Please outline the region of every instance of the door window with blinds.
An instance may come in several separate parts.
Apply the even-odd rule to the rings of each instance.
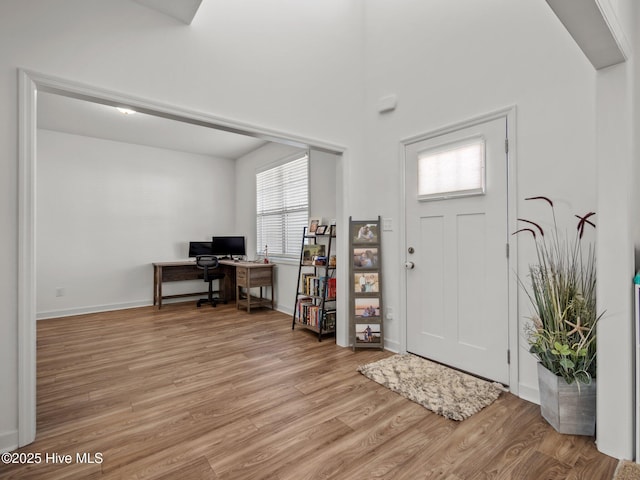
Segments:
[[[485,140],[481,138],[474,138],[424,151],[419,153],[417,162],[418,172],[418,200],[431,200],[463,196],[485,194]]]
[[[297,258],[299,254],[301,234],[308,221],[309,201],[309,172],[308,157],[306,153],[286,160],[279,164],[256,173],[256,198],[257,254],[263,253],[267,247],[269,256]]]

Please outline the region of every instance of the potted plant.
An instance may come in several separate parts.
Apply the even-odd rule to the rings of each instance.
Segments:
[[[553,202],[547,197],[540,196],[525,199],[545,202],[550,206],[553,224],[551,230],[546,232],[538,223],[524,219],[517,219],[527,225],[514,233],[528,233],[532,235],[536,247],[537,263],[529,266],[530,285],[524,287],[533,307],[534,315],[527,331],[530,351],[538,360],[538,371],[541,411],[544,418],[559,432],[582,435],[595,435],[596,324],[603,315],[597,313],[596,298],[596,274],[595,251],[593,245],[583,246],[583,237],[586,228],[595,226],[591,219],[595,213],[590,212],[583,216],[575,215],[578,219],[575,236],[572,240],[559,232]]]

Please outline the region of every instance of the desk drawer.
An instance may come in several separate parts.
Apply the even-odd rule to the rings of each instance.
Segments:
[[[199,269],[194,265],[185,265],[183,266],[178,266],[170,268],[163,268],[162,273],[162,282],[182,281],[189,280],[203,279],[203,270]]]
[[[238,267],[236,270],[236,281],[237,285],[246,287],[249,286],[253,287],[266,286],[270,286],[272,282],[271,277],[271,268],[246,268]]]

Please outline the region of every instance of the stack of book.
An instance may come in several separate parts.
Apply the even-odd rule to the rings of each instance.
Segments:
[[[301,298],[298,303],[298,310],[297,314],[299,322],[310,326],[318,326],[320,317],[320,307],[314,304],[312,298]]]

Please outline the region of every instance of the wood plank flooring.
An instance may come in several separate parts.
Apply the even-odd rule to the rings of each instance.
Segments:
[[[539,407],[505,392],[494,404],[461,423],[440,417],[356,373],[357,366],[391,355],[390,351],[358,351],[337,347],[331,338],[319,343],[312,333],[299,329],[291,330],[290,317],[270,310],[259,310],[249,315],[230,305],[197,309],[193,303],[167,305],[160,312],[151,307],[48,320],[38,322],[37,385],[37,441],[17,452],[41,454],[39,465],[0,465],[0,479],[264,479],[293,480],[316,479],[357,480],[375,478],[401,480],[431,479],[454,480],[521,479],[611,479],[618,461],[597,452],[592,438],[558,435],[540,416]],[[53,454],[72,456],[71,464],[53,463]],[[75,455],[79,455],[95,463],[80,463]]]

